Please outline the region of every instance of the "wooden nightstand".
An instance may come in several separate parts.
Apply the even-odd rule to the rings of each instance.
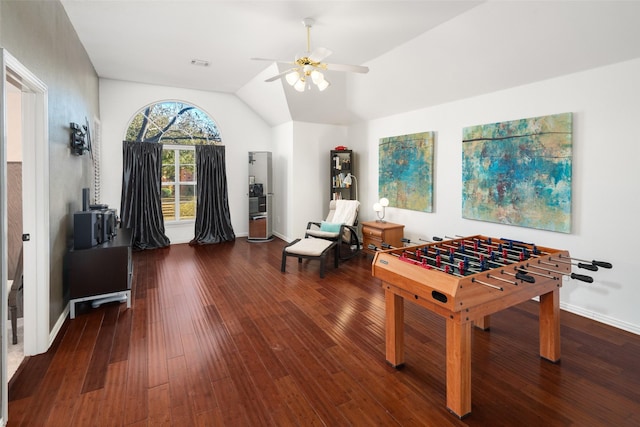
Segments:
[[[366,221],[361,223],[362,225],[363,247],[363,252],[373,255],[375,254],[375,250],[368,249],[368,245],[372,244],[381,250],[383,242],[394,247],[402,247],[403,245],[401,240],[403,236],[404,225],[387,222]]]

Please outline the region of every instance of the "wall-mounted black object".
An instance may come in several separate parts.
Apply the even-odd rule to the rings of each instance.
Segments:
[[[92,155],[91,137],[90,132],[88,119],[85,116],[85,125],[80,125],[76,123],[71,122],[70,125],[71,132],[70,139],[70,143],[73,154],[78,155],[82,155],[86,152],[88,152]]]
[[[71,133],[70,140],[71,145],[72,153],[76,155],[82,155],[86,152],[89,151],[90,147],[86,137],[87,135],[87,126],[82,126],[76,123],[70,122]]]

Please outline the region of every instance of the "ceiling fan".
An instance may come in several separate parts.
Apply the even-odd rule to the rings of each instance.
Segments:
[[[310,46],[310,30],[315,22],[313,18],[306,18],[302,21],[307,31],[307,48],[305,53],[301,55],[296,55],[295,61],[280,60],[261,58],[251,58],[254,60],[266,61],[292,65],[292,67],[264,81],[267,82],[272,82],[284,76],[286,81],[298,91],[302,92],[311,87],[311,83],[315,84],[320,91],[325,90],[330,84],[325,78],[322,72],[326,70],[365,73],[369,71],[368,67],[356,65],[338,64],[321,62],[333,52],[327,48],[319,47],[311,51]]]

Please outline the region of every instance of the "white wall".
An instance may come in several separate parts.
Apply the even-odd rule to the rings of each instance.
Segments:
[[[289,195],[292,199],[292,207],[290,215],[292,238],[303,238],[308,221],[322,221],[328,213],[330,198],[330,150],[339,145],[349,146],[347,138],[348,128],[344,126],[294,122],[293,135],[291,191]]]
[[[272,138],[274,142],[273,162],[274,198],[273,227],[275,235],[285,240],[293,240],[288,237],[292,235],[291,222],[289,219],[289,213],[292,208],[292,197],[290,197],[292,184],[291,181],[293,174],[293,166],[291,160],[291,155],[293,144],[293,122],[289,122],[276,126],[272,130]]]
[[[288,241],[303,237],[308,221],[322,221],[328,213],[330,197],[330,150],[339,145],[348,145],[348,130],[347,126],[317,124],[300,122],[289,122],[273,128],[275,150],[274,155],[274,165],[278,163],[278,168],[273,172],[277,195],[275,219],[276,236]]]
[[[102,202],[120,210],[122,171],[122,143],[129,122],[138,111],[149,104],[165,100],[178,100],[187,102],[196,106],[208,114],[218,125],[226,151],[226,160],[230,210],[232,223],[236,236],[246,236],[248,232],[248,159],[247,155],[249,151],[272,151],[272,136],[270,127],[247,106],[234,95],[150,85],[106,79],[100,79],[100,105],[102,128],[102,191]],[[172,243],[183,243],[193,239],[193,223],[185,225],[179,226],[166,225],[166,233]]]
[[[385,137],[427,131],[436,131],[434,213],[423,213],[392,208],[387,210],[387,220],[405,225],[405,235],[413,240],[435,236],[480,234],[534,242],[543,246],[569,250],[572,256],[589,260],[595,259],[611,261],[615,267],[611,270],[602,269],[594,275],[594,284],[565,280],[561,294],[561,306],[565,309],[640,334],[640,310],[636,307],[640,297],[640,286],[636,277],[640,269],[637,246],[640,236],[637,217],[640,206],[640,166],[640,144],[637,127],[640,110],[640,59],[497,92],[358,124],[350,127],[350,139],[368,147],[368,157],[359,169],[369,175],[369,183],[359,191],[364,206],[360,216],[361,220],[375,219],[370,207],[377,197],[378,139]],[[564,234],[463,219],[461,215],[461,139],[463,127],[559,113],[573,112],[573,162],[572,233]],[[576,273],[592,273],[575,268]]]

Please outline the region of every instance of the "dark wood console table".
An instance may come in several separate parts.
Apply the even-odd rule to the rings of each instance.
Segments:
[[[102,244],[86,249],[72,249],[69,254],[70,319],[75,318],[75,304],[84,301],[94,301],[94,305],[111,301],[127,301],[127,308],[131,308],[131,282],[133,269],[131,252],[132,244],[132,229],[118,229],[118,234],[111,240]]]

